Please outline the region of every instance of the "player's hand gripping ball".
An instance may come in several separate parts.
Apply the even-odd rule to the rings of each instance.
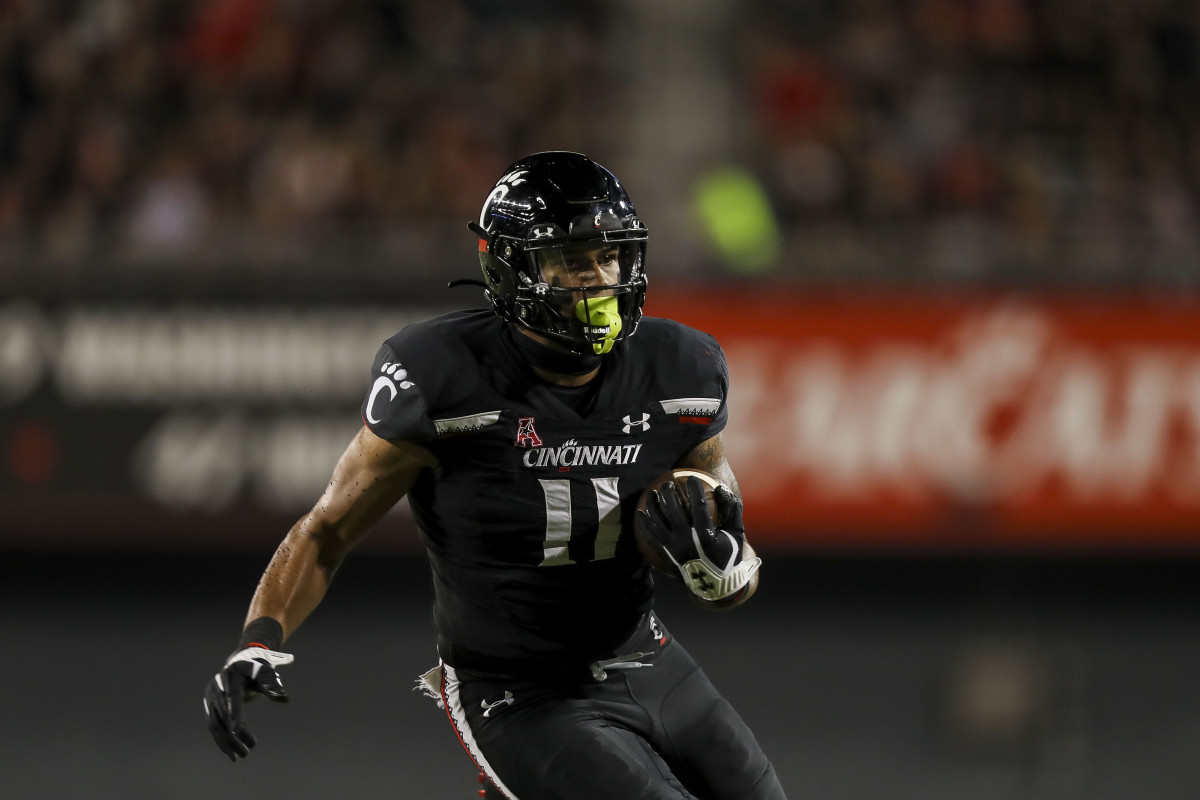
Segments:
[[[745,539],[741,502],[728,488],[714,477],[700,470],[676,469],[655,479],[640,498],[634,522],[635,537],[642,554],[650,564],[681,579],[695,595],[705,600],[716,601],[728,598],[745,588],[762,562],[758,558],[742,559]]]
[[[668,484],[673,485],[678,503],[686,519],[690,521],[690,505],[687,486],[689,477],[697,478],[706,506],[706,514],[715,523],[716,504],[713,498],[713,490],[722,484],[713,476],[700,470],[686,469],[675,469],[659,475],[647,487],[639,499],[634,528],[636,540],[640,551],[647,562],[656,568],[678,578],[678,567],[669,557],[663,546],[648,525],[645,516],[651,503],[668,502],[667,498],[656,500],[655,495],[666,490]]]
[[[287,702],[288,698],[275,667],[292,663],[294,657],[290,654],[252,646],[233,653],[205,688],[203,704],[210,732],[219,748],[233,761],[246,757],[257,742],[243,721],[243,705],[260,694],[275,702]]]

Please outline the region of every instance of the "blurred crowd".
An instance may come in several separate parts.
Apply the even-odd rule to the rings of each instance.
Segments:
[[[33,265],[70,283],[132,266],[181,272],[302,275],[308,270],[354,275],[387,270],[394,282],[397,263],[418,274],[449,247],[470,253],[474,246],[465,226],[499,173],[517,154],[570,142],[573,148],[605,153],[612,128],[595,122],[612,67],[604,41],[606,17],[585,3],[536,2],[517,4],[392,0],[9,0],[0,11],[0,265]]]
[[[1200,5],[1191,0],[819,0],[804,3],[758,0],[737,41],[737,73],[754,119],[747,153],[766,183],[797,263],[831,278],[887,276],[962,282],[1200,287],[1200,216]]]
[[[462,229],[502,167],[525,151],[579,149],[606,163],[621,162],[633,105],[628,50],[637,3],[355,0],[8,0],[0,9],[0,274],[34,270],[70,284],[109,271],[288,276],[335,270],[363,282],[393,280],[399,265],[414,276],[444,276],[470,237]],[[731,159],[760,179],[786,246],[767,276],[848,282],[873,281],[1200,286],[1200,6],[1185,0],[749,0],[735,4],[728,44],[729,83],[746,112],[731,122]]]

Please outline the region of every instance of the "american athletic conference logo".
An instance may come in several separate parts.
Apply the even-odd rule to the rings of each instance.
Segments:
[[[518,419],[518,428],[515,446],[529,448],[539,448],[543,446],[543,442],[537,433],[534,427],[535,417],[523,417]]]

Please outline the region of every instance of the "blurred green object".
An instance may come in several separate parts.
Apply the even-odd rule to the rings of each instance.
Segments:
[[[781,237],[775,215],[765,191],[756,177],[748,171],[733,166],[726,166],[710,171],[696,182],[694,200],[695,208],[722,263],[731,271],[747,275],[765,272],[777,265],[781,249]]]

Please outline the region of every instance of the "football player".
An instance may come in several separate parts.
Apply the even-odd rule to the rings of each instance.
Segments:
[[[623,187],[611,173],[582,154],[547,151],[513,163],[489,193],[474,231],[489,308],[457,312],[408,326],[383,344],[374,361],[362,410],[364,424],[339,461],[324,494],[282,541],[254,593],[241,641],[206,688],[204,703],[210,730],[222,751],[235,762],[255,745],[241,710],[248,697],[286,700],[277,668],[292,661],[281,645],[316,607],[344,556],[397,501],[407,495],[431,564],[438,664],[420,679],[497,795],[526,800],[666,798],[783,799],[773,767],[748,729],[654,612],[652,572],[637,543],[639,535],[701,606],[730,609],[755,594],[760,562],[744,535],[738,486],[722,446],[728,379],[723,351],[713,337],[666,319],[643,318],[648,233]],[[655,488],[642,511],[637,502],[654,478],[682,466],[708,472],[721,481],[710,506],[698,482],[683,494],[669,481]]]

